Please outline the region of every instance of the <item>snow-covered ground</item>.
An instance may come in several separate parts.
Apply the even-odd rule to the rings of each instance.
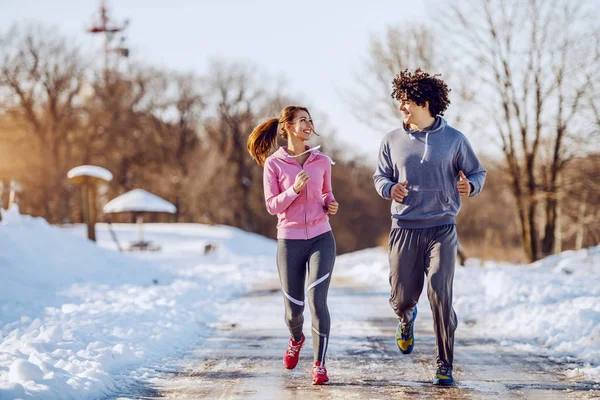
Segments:
[[[85,226],[64,229],[48,225],[43,219],[22,216],[12,210],[3,213],[0,234],[0,399],[26,398],[47,399],[76,399],[99,398],[129,383],[132,378],[154,373],[144,367],[184,351],[201,336],[215,317],[214,306],[248,290],[253,284],[273,275],[276,243],[269,239],[228,227],[179,224],[145,224],[146,238],[162,246],[161,252],[118,253],[105,225],[97,226],[98,246],[85,239]],[[116,235],[123,245],[137,239],[136,225],[115,225]],[[211,253],[204,255],[207,244],[217,246]]]
[[[192,224],[145,224],[145,238],[161,246],[161,251],[118,253],[106,225],[97,225],[98,245],[86,241],[84,226],[61,228],[48,225],[44,220],[21,215],[12,210],[3,214],[0,233],[0,399],[25,398],[100,398],[124,388],[137,378],[149,378],[158,373],[152,367],[182,354],[209,332],[209,327],[219,316],[218,305],[249,290],[255,284],[276,277],[275,241],[230,227]],[[575,358],[586,364],[569,374],[600,382],[600,246],[576,252],[566,252],[527,266],[490,263],[480,266],[475,263],[456,270],[454,303],[463,329],[472,329],[482,336],[501,339],[503,345],[571,360]],[[370,249],[339,257],[334,274],[352,277],[381,288],[387,288],[387,255],[383,249]],[[136,240],[136,225],[118,223],[114,228],[119,241],[123,244]],[[423,313],[428,311],[424,294],[420,306]],[[215,250],[204,254],[209,243]]]

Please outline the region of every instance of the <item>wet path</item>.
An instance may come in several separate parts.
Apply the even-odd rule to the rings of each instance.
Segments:
[[[434,339],[430,312],[423,310],[417,319],[415,349],[411,355],[400,355],[393,339],[396,323],[387,301],[388,292],[337,280],[332,285],[329,298],[332,326],[327,366],[331,382],[325,386],[311,386],[312,344],[310,337],[310,316],[306,310],[304,330],[307,340],[296,369],[290,371],[283,369],[282,358],[287,342],[288,334],[283,321],[283,302],[276,282],[229,305],[224,310],[224,319],[216,327],[214,334],[177,366],[178,372],[151,381],[152,392],[142,398],[195,399],[296,399],[300,400],[417,398],[422,399],[575,399],[600,398],[600,385],[590,382],[567,380],[559,373],[564,366],[547,358],[506,351],[494,341],[470,337],[468,328],[459,325],[456,335],[454,376],[458,386],[450,388],[441,388],[431,385],[435,364]]]

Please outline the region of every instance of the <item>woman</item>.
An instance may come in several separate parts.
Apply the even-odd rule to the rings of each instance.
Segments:
[[[305,282],[308,277],[306,293],[312,317],[312,332],[314,356],[314,365],[312,370],[313,384],[320,385],[329,381],[325,367],[325,355],[327,350],[330,327],[330,319],[327,303],[327,295],[336,254],[336,245],[327,214],[336,215],[339,206],[333,195],[331,185],[331,159],[317,150],[319,146],[310,148],[304,144],[314,132],[312,119],[307,109],[299,106],[289,106],[283,109],[279,118],[272,118],[255,127],[248,140],[248,150],[257,163],[264,167],[264,188],[267,211],[278,216],[277,233],[277,265],[284,298],[285,310],[285,320],[291,335],[283,362],[286,369],[292,369],[297,365],[300,351],[305,340],[302,330],[305,298]],[[267,158],[269,153],[276,144],[277,133],[287,139],[287,145],[280,148]]]

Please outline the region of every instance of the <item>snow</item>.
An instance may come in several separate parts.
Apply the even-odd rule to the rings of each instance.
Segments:
[[[137,379],[150,379],[161,374],[160,367],[181,356],[208,335],[223,311],[219,306],[268,280],[276,280],[275,241],[230,227],[193,224],[145,224],[147,236],[163,249],[158,252],[119,253],[105,224],[97,224],[98,244],[86,240],[86,228],[81,225],[60,228],[47,224],[43,219],[20,215],[17,208],[2,212],[0,228],[0,392],[0,398],[72,399],[101,398],[135,385]],[[501,345],[577,363],[567,372],[571,377],[600,380],[600,246],[574,252],[565,252],[530,265],[473,262],[465,268],[457,267],[455,276],[454,303],[460,322],[457,337],[463,329],[500,341]],[[388,290],[387,253],[382,249],[369,249],[338,257],[334,274],[362,281],[384,291]],[[113,224],[119,242],[135,241],[137,233],[135,224]],[[428,312],[427,300],[424,294],[420,302],[420,312]]]
[[[176,213],[176,207],[169,202],[157,196],[142,189],[135,189],[115,198],[106,204],[103,209],[104,213],[135,212],[155,212]]]
[[[70,179],[77,177],[85,176],[89,176],[97,178],[109,182],[112,180],[112,173],[104,168],[96,166],[88,165],[83,165],[71,169],[66,176]]]
[[[85,226],[78,226],[65,229],[51,226],[42,219],[19,215],[15,208],[3,213],[0,228],[0,365],[0,398],[73,399],[102,397],[128,385],[142,374],[149,375],[158,373],[147,366],[161,364],[165,357],[173,357],[190,347],[215,319],[214,305],[246,291],[252,284],[263,280],[275,271],[275,241],[229,227],[180,224],[147,224],[149,236],[162,245],[163,251],[131,254],[117,252],[106,225],[97,225],[99,247],[85,238]],[[114,228],[120,241],[133,240],[137,234],[135,225],[115,223]],[[215,250],[205,256],[206,244],[211,244]]]

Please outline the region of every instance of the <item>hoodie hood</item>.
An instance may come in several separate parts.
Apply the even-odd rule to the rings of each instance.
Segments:
[[[437,116],[434,123],[427,127],[422,130],[413,130],[403,122],[403,127],[404,131],[408,134],[419,133],[425,133],[423,134],[432,133],[437,133],[447,126],[447,122],[443,117]]]
[[[291,160],[307,153],[311,153],[316,156],[320,155],[328,159],[333,166],[336,163],[327,155],[319,151],[321,144],[313,147],[305,146],[305,151],[299,154],[294,156],[290,155],[287,151],[287,146],[280,147],[277,151],[273,153],[273,157],[286,160]]]

